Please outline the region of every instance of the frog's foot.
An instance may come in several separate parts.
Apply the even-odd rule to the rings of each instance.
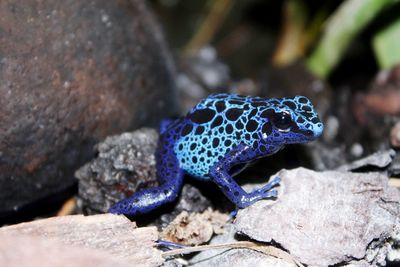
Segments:
[[[263,188],[262,188],[254,191],[243,196],[238,206],[240,208],[245,208],[260,200],[265,199],[272,198],[276,198],[277,196],[277,190],[273,189],[268,191],[263,191]]]
[[[236,207],[235,210],[231,211],[229,214],[228,221],[233,221],[236,217],[238,213],[238,209]]]
[[[164,248],[169,250],[174,249],[178,249],[190,247],[190,246],[177,243],[165,240],[162,240],[160,239],[156,241],[157,247],[162,248]]]
[[[243,208],[247,207],[256,202],[259,200],[271,198],[276,198],[278,194],[277,190],[273,189],[272,188],[279,184],[281,181],[280,177],[275,177],[274,179],[262,187],[250,193],[248,193],[242,196],[239,207]]]
[[[280,177],[275,177],[274,179],[269,182],[261,188],[255,191],[265,192],[269,191],[272,188],[280,184],[281,180]]]

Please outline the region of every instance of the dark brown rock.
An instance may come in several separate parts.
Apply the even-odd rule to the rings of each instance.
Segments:
[[[162,117],[167,116],[173,112],[174,66],[159,27],[143,1],[139,0],[45,1],[38,0],[26,2],[7,0],[0,2],[0,189],[0,219],[8,212],[18,210],[25,205],[69,187],[74,183],[73,174],[76,167],[82,164],[92,156],[92,145],[107,136],[145,124],[154,124]]]

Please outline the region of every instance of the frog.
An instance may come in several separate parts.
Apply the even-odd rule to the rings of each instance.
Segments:
[[[188,175],[196,179],[212,182],[217,185],[225,196],[238,208],[243,209],[262,199],[277,198],[277,190],[274,188],[280,184],[281,179],[276,177],[261,187],[250,192],[246,192],[235,180],[234,176],[241,172],[247,165],[261,158],[269,156],[281,150],[285,145],[310,142],[321,136],[324,126],[310,100],[304,96],[300,96],[277,98],[267,98],[256,96],[244,96],[236,94],[219,93],[210,95],[203,99],[184,116],[174,120],[163,121],[160,128],[160,134],[155,154],[158,186],[138,191],[131,196],[118,202],[109,209],[110,213],[134,216],[145,214],[167,203],[172,202],[177,198],[183,185],[184,176]]]

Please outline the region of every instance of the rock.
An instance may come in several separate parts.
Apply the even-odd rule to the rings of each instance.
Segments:
[[[158,266],[163,263],[160,250],[155,249],[155,242],[159,236],[156,227],[146,227],[138,228],[124,216],[104,214],[92,216],[85,216],[79,215],[56,217],[0,228],[0,266],[106,266],[131,266],[132,262],[137,266]],[[86,261],[87,265],[83,265]]]
[[[353,171],[368,167],[370,168],[374,168],[383,169],[389,166],[392,162],[394,157],[395,157],[396,153],[393,149],[388,149],[390,150],[380,151],[376,152],[364,158],[355,161],[348,164],[343,165],[337,168],[338,171]]]
[[[109,137],[102,142],[96,145],[97,157],[76,171],[75,175],[78,179],[79,191],[78,207],[86,213],[92,214],[106,212],[110,207],[117,202],[125,198],[142,189],[158,185],[156,173],[155,151],[157,146],[158,138],[158,134],[154,129],[146,128],[142,128],[135,131]],[[203,196],[198,189],[186,183],[183,188],[176,205],[174,209],[169,211],[161,216],[156,223],[164,227],[180,213],[184,211],[201,212],[211,205],[210,201]],[[163,213],[158,210],[158,214]]]
[[[368,247],[374,239],[379,241],[374,247],[383,247],[385,242],[395,237],[396,231],[400,226],[400,190],[388,186],[388,177],[378,173],[353,173],[333,171],[328,171],[319,173],[302,168],[298,168],[290,171],[284,170],[277,174],[282,180],[277,201],[267,200],[258,202],[248,208],[239,211],[235,224],[238,230],[253,239],[264,242],[274,241],[287,251],[300,262],[309,266],[324,266],[347,263],[354,259],[362,260],[366,255]],[[377,259],[373,258],[364,258],[372,263]]]
[[[280,258],[262,253],[254,250],[241,248],[234,248],[226,247],[228,248],[211,249],[203,251],[194,256],[190,261],[190,266],[198,267],[219,266],[247,266],[252,267],[261,266],[259,267],[268,266],[286,267],[297,266],[294,262],[284,256]],[[228,223],[225,227],[226,232],[213,238],[210,244],[215,245],[233,244],[239,241],[235,237],[236,232],[234,226]]]
[[[155,151],[157,146],[158,134],[155,130],[148,128],[143,128],[131,133],[125,133],[107,138],[102,142],[96,145],[97,157],[76,171],[75,175],[78,179],[79,191],[79,205],[85,212],[90,214],[106,212],[112,205],[139,190],[146,187],[157,185],[155,162]]]
[[[0,248],[2,252],[0,255],[0,266],[21,266],[44,267],[66,267],[70,266],[81,267],[91,266],[102,267],[111,267],[115,266],[128,267],[132,265],[128,262],[115,258],[111,255],[85,248],[65,245],[59,242],[47,240],[43,238],[20,236],[5,236],[0,238]]]
[[[286,267],[294,267],[297,265],[286,262],[274,257],[266,255],[262,253],[253,250],[243,249],[231,249],[226,251],[220,255],[220,251],[217,251],[217,256],[213,258],[211,257],[204,257],[204,255],[200,255],[205,258],[201,260],[190,266],[199,267],[229,267],[233,266],[250,267],[263,267],[267,266]]]
[[[172,210],[161,215],[154,223],[162,228],[162,229],[166,227],[170,222],[174,220],[177,215],[185,211],[194,212],[203,212],[208,208],[212,206],[211,201],[205,196],[202,193],[198,188],[190,184],[184,184],[180,195],[179,196],[176,204]]]
[[[181,212],[160,234],[160,239],[186,245],[199,245],[209,241],[214,233],[219,234],[224,232],[223,227],[229,219],[229,215],[208,209],[202,213],[189,213],[186,211]]]
[[[73,175],[74,169],[93,156],[92,145],[107,136],[146,124],[153,124],[174,112],[174,66],[162,33],[152,14],[142,0],[109,1],[105,0],[77,1],[32,1],[28,3],[12,0],[5,0],[0,3],[0,38],[0,52],[0,187],[0,219],[8,213],[17,211],[36,200],[53,195],[72,186],[75,182]]]

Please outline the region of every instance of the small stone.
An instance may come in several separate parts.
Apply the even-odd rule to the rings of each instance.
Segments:
[[[363,146],[359,143],[355,143],[351,146],[350,151],[350,152],[352,156],[357,158],[362,156],[362,155],[364,151]]]
[[[181,212],[161,233],[161,239],[165,239],[175,243],[183,244],[188,245],[199,245],[208,242],[211,238],[213,234],[223,234],[223,226],[225,225],[229,218],[228,214],[223,214],[217,211],[215,211],[208,209],[201,213],[189,213],[185,211]]]
[[[392,163],[393,159],[396,155],[395,151],[391,149],[388,150],[376,152],[361,159],[355,161],[348,164],[345,164],[337,168],[336,170],[341,171],[354,171],[362,168],[369,167],[379,168],[382,169],[387,167]]]
[[[136,131],[109,137],[97,145],[98,157],[94,159],[76,171],[75,175],[78,179],[79,190],[78,194],[79,198],[78,204],[79,208],[90,214],[102,212],[106,212],[114,203],[127,197],[141,188],[148,186],[154,186],[158,184],[156,176],[155,159],[154,155],[157,145],[158,135],[155,130],[148,128],[143,128]]]

